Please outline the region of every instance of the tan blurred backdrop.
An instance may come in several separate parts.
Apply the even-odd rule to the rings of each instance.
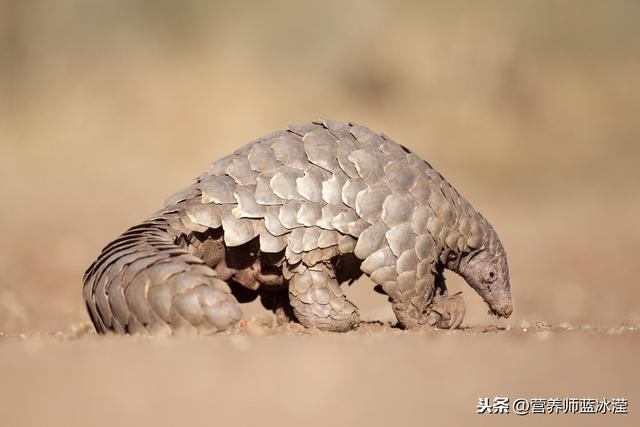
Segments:
[[[640,3],[632,1],[494,1],[490,2],[354,1],[239,2],[233,1],[51,1],[0,1],[0,330],[6,334],[61,330],[88,321],[81,298],[81,275],[105,243],[158,208],[166,196],[187,184],[212,161],[256,137],[291,124],[325,117],[357,122],[387,134],[428,160],[495,225],[510,255],[515,313],[507,323],[519,325],[522,320],[616,325],[621,322],[640,323],[640,291],[638,281],[640,118]],[[385,301],[366,283],[349,290],[367,318],[392,319]],[[473,291],[449,274],[455,289],[463,290],[469,305],[467,325],[494,323]]]

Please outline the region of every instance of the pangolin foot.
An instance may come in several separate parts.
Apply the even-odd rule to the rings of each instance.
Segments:
[[[427,307],[427,323],[430,325],[440,329],[454,329],[458,328],[464,319],[465,311],[465,304],[461,294],[461,292],[453,295],[439,295],[435,296],[433,302]]]

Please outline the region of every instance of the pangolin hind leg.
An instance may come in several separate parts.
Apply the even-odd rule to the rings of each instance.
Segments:
[[[260,251],[259,239],[253,239],[245,244],[234,247],[225,247],[222,234],[213,232],[206,235],[194,234],[190,239],[190,247],[194,248],[192,252],[200,257],[217,272],[218,276],[229,284],[232,293],[241,304],[253,301],[259,297],[263,306],[274,313],[278,324],[283,324],[295,318],[289,299],[287,286],[282,275],[282,264],[284,257],[284,251],[273,253],[267,253]]]
[[[322,262],[310,267],[300,264],[291,271],[292,275],[289,279],[289,294],[290,302],[297,320],[306,327],[315,327],[322,330],[341,332],[351,330],[359,324],[359,314],[356,306],[347,299],[342,291],[336,278],[332,264]]]
[[[276,322],[279,326],[288,323],[296,318],[292,307],[289,300],[289,293],[286,288],[273,291],[271,290],[260,291],[260,300],[264,308],[273,312],[275,316]]]

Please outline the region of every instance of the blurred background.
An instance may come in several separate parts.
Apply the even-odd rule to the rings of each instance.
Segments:
[[[507,325],[540,320],[554,323],[609,325],[640,324],[640,289],[637,275],[640,205],[638,196],[640,148],[640,3],[633,1],[495,1],[485,2],[363,1],[192,1],[0,0],[0,331],[8,334],[63,330],[88,320],[81,297],[82,273],[106,243],[157,209],[166,197],[187,184],[213,161],[256,137],[290,125],[324,117],[357,122],[388,135],[429,161],[492,222],[509,252],[515,312]],[[365,283],[348,290],[366,318],[392,319],[391,307]],[[451,273],[454,290],[463,290],[468,304],[467,326],[493,323],[478,297]]]

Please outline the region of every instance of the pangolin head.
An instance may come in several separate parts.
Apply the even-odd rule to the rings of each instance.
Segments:
[[[491,313],[500,317],[508,318],[512,314],[513,308],[510,289],[509,272],[506,252],[494,229],[486,222],[485,227],[486,234],[482,245],[477,249],[463,255],[460,259],[456,270],[483,299],[489,306]]]

